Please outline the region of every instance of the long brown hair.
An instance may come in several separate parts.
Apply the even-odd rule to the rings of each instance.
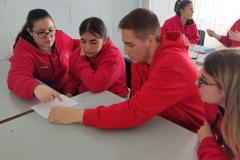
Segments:
[[[225,142],[232,152],[237,159],[240,159],[240,155],[239,151],[240,145],[240,49],[225,49],[216,51],[208,55],[205,60],[203,66],[207,74],[211,76],[215,80],[218,85],[219,89],[223,90],[226,98],[225,105],[225,112],[221,126],[221,131]]]

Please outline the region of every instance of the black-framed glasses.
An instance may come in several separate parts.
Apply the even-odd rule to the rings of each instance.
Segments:
[[[199,70],[198,81],[198,86],[200,87],[201,84],[208,85],[219,85],[217,84],[209,83],[204,80],[203,79],[201,74],[202,68]]]
[[[198,86],[202,85],[200,84],[209,85],[216,85],[218,84],[209,83],[202,79],[201,75],[199,75],[198,80]]]
[[[33,32],[37,34],[40,39],[44,39],[45,38],[49,35],[52,37],[53,36],[55,36],[57,30],[49,30],[49,32],[38,32],[38,33],[33,30]]]

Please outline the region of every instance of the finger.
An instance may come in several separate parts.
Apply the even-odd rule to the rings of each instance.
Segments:
[[[45,100],[47,104],[48,103],[52,101],[51,100],[49,98]]]
[[[58,100],[62,102],[62,99],[58,93],[54,93],[53,96],[58,99]]]
[[[41,103],[46,104],[47,103],[46,100],[41,100]]]
[[[55,99],[56,98],[52,95],[49,97],[50,101],[54,101]]]

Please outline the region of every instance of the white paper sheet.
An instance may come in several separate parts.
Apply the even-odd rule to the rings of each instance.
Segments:
[[[70,108],[77,105],[79,103],[75,101],[62,94],[59,96],[62,98],[62,102],[57,99],[55,99],[55,100],[51,102],[46,104],[40,103],[31,107],[29,108],[31,108],[42,116],[47,119],[49,115],[49,113],[52,107],[57,106],[64,106]]]
[[[193,59],[196,59],[198,56],[198,52],[189,50],[188,52],[190,57]]]

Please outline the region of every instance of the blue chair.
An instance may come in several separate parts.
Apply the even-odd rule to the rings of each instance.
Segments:
[[[127,79],[126,84],[127,82],[127,87],[131,89],[131,76],[132,78],[131,73],[131,59],[126,57],[124,57],[126,68],[126,75]]]
[[[198,30],[198,31],[200,38],[198,42],[198,45],[204,46],[205,32],[204,30]]]

